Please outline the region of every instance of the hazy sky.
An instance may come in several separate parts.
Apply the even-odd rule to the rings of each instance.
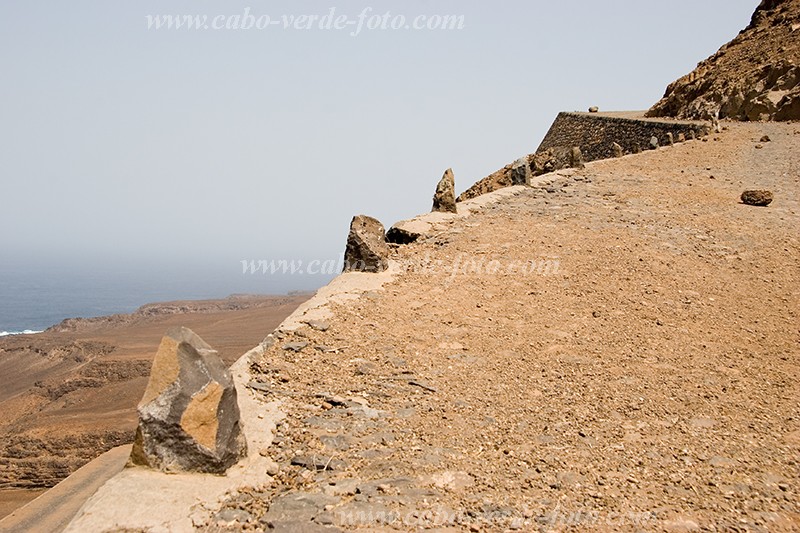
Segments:
[[[343,252],[350,217],[361,212],[378,217],[385,225],[429,210],[434,186],[446,167],[453,167],[459,191],[518,157],[534,151],[558,111],[598,106],[602,109],[646,109],[660,97],[669,82],[686,73],[745,26],[758,0],[568,1],[239,2],[235,1],[148,2],[4,0],[0,5],[0,175],[2,196],[0,254],[15,261],[84,259],[149,262],[155,269],[181,260],[228,266],[235,272],[241,259],[337,257]],[[266,30],[147,30],[147,15],[174,14],[238,15],[248,6],[253,16],[325,15],[331,8],[355,21],[364,9],[408,17],[454,14],[465,17],[462,30],[366,30],[297,30],[271,24]]]

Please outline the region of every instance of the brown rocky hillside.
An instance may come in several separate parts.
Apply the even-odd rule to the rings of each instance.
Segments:
[[[684,119],[708,119],[717,115],[721,118],[750,121],[769,120],[800,120],[800,0],[763,0],[753,15],[750,24],[733,39],[712,56],[701,62],[694,71],[669,85],[663,98],[649,110],[648,117],[672,117]]]

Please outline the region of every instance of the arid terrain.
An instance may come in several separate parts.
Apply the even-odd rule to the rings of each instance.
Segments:
[[[69,319],[41,334],[0,338],[0,408],[4,415],[0,424],[0,518],[42,493],[85,463],[112,447],[131,442],[137,421],[136,408],[146,386],[152,360],[162,335],[170,327],[184,325],[193,328],[218,350],[225,361],[230,363],[258,342],[310,295],[288,296],[236,296],[222,300],[175,302],[145,305],[133,314],[87,319]]]
[[[752,17],[750,24],[731,41],[720,48],[714,55],[699,63],[695,70],[670,84],[661,100],[648,112],[648,116],[690,119],[709,119],[713,117],[755,121],[768,119],[781,120],[800,120],[800,0],[762,0]]]
[[[519,189],[514,196],[469,217],[452,219],[445,230],[394,250],[391,258],[405,265],[405,271],[392,282],[354,302],[338,305],[328,324],[287,333],[252,366],[254,385],[266,400],[282,399],[286,415],[267,454],[278,464],[262,486],[232,494],[226,506],[203,530],[408,530],[438,526],[438,531],[586,531],[796,531],[800,526],[800,366],[800,322],[800,125],[789,123],[724,123],[724,132],[705,139],[587,165],[582,171],[564,173],[546,186]],[[771,189],[776,198],[768,208],[741,204],[742,189]]]

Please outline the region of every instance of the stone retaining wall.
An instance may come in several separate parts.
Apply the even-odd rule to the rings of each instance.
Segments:
[[[592,113],[560,112],[536,152],[538,153],[552,149],[558,159],[565,156],[575,146],[580,146],[585,162],[614,157],[613,143],[618,143],[625,153],[634,153],[650,148],[651,137],[657,137],[660,146],[669,145],[667,133],[672,133],[676,143],[681,132],[688,140],[694,135],[698,138],[708,134],[708,127],[702,123],[677,121],[657,120],[642,118],[625,118]]]

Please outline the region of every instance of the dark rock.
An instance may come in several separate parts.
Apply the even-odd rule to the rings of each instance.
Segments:
[[[767,142],[771,142],[771,138],[767,135],[765,135],[761,137],[760,142],[764,143]]]
[[[773,195],[771,191],[767,190],[746,190],[741,195],[740,199],[744,204],[756,206],[768,206],[773,200]]]
[[[149,383],[138,408],[139,422],[129,464],[149,467],[167,472],[195,472],[221,474],[247,454],[246,443],[242,430],[235,386],[226,366],[212,348],[188,328],[173,328],[162,340],[154,360]]]
[[[344,257],[344,271],[381,272],[388,268],[388,248],[385,237],[384,226],[376,219],[363,215],[358,215],[352,219]]]
[[[436,388],[431,386],[425,382],[421,380],[411,380],[407,383],[412,386],[418,387],[430,392],[437,392]]]
[[[432,212],[448,212],[457,213],[456,202],[454,176],[452,169],[447,169],[437,185],[433,200]]]
[[[587,110],[591,113],[597,113],[599,112],[599,108],[596,106],[592,106]]]
[[[511,171],[512,183],[514,185],[530,185],[533,177],[533,173],[530,166],[527,156],[518,159],[513,163]]]

